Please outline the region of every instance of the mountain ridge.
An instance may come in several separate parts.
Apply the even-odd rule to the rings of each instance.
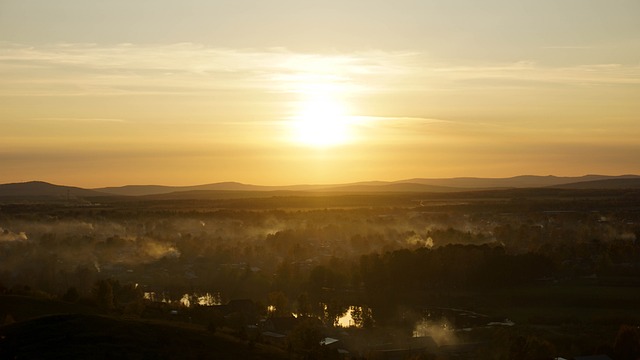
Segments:
[[[603,189],[640,188],[640,175],[627,174],[618,176],[600,175],[587,175],[576,177],[569,177],[526,175],[504,178],[459,177],[453,178],[417,178],[394,181],[368,181],[340,184],[305,184],[278,186],[254,185],[232,181],[188,186],[140,185],[128,185],[117,187],[107,187],[88,189],[77,187],[53,184],[41,181],[33,181],[17,183],[0,184],[0,198],[26,198],[41,197],[63,199],[114,196],[132,197],[174,194],[173,197],[179,198],[181,193],[185,196],[194,196],[208,192],[229,193],[258,192],[279,194],[293,192],[329,192],[348,193],[427,192],[441,193],[477,190],[494,190],[518,188],[549,188],[582,189]]]
[[[63,199],[69,199],[83,197],[114,196],[113,195],[94,190],[71,186],[53,184],[42,181],[27,181],[29,182],[0,184],[0,197],[7,198],[16,198],[43,197]]]
[[[118,195],[133,196],[166,194],[171,192],[208,190],[223,191],[329,191],[362,191],[383,190],[379,187],[388,186],[387,191],[401,191],[399,184],[407,184],[415,189],[403,191],[441,192],[452,191],[450,192],[484,189],[543,187],[555,186],[581,182],[623,178],[640,179],[639,175],[630,174],[615,176],[591,174],[577,177],[560,177],[552,175],[543,176],[535,175],[524,175],[502,178],[463,177],[445,178],[416,178],[393,181],[367,181],[339,184],[307,184],[276,186],[254,185],[235,182],[223,182],[190,186],[130,185],[119,187],[96,188],[91,190]],[[418,185],[427,185],[422,188]]]

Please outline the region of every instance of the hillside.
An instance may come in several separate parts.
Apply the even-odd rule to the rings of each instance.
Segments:
[[[29,182],[19,183],[0,184],[0,198],[54,198],[63,200],[66,199],[73,199],[81,197],[91,197],[106,196],[110,195],[97,191],[76,187],[56,185],[40,181],[33,181]]]
[[[269,186],[254,185],[235,182],[225,182],[191,186],[135,185],[128,185],[120,187],[108,187],[93,189],[56,185],[40,181],[6,184],[0,185],[0,199],[9,200],[48,200],[69,201],[109,196],[144,197],[149,200],[189,199],[200,198],[214,199],[283,196],[337,193],[369,194],[378,193],[448,193],[484,190],[492,190],[522,188],[538,188],[553,187],[571,189],[608,189],[637,188],[640,176],[634,175],[611,176],[597,175],[589,175],[578,177],[532,176],[527,175],[507,178],[476,178],[470,177],[442,179],[434,179],[420,178],[396,181],[373,181],[342,184]]]
[[[0,358],[7,359],[143,359],[251,359],[259,360],[286,359],[285,354],[271,348],[255,345],[251,348],[247,343],[205,331],[192,326],[150,321],[132,320],[95,315],[67,314],[56,314],[14,323],[0,327]]]
[[[610,190],[619,189],[640,189],[640,178],[618,178],[614,179],[607,179],[581,182],[558,185],[554,186],[555,188],[570,189],[606,189]]]
[[[540,176],[530,175],[523,175],[506,178],[485,178],[467,177],[434,179],[426,179],[422,178],[405,180],[399,182],[405,182],[429,185],[453,187],[458,188],[531,188],[546,187],[586,182],[614,179],[640,179],[640,176],[634,175],[609,176],[603,175],[588,175],[577,177]]]
[[[37,297],[14,295],[0,295],[0,326],[4,319],[8,316],[19,322],[55,313],[72,313],[95,314],[97,310],[93,307],[80,304],[76,304],[50,299]]]
[[[368,183],[336,186],[332,186],[324,188],[318,189],[315,191],[322,192],[332,192],[355,193],[374,193],[397,192],[432,192],[436,193],[445,192],[453,192],[469,190],[467,189],[416,183],[394,182],[396,183],[389,183],[367,184]]]
[[[371,181],[341,184],[330,184],[271,186],[252,185],[235,182],[225,182],[191,186],[132,185],[117,187],[111,187],[97,188],[92,190],[114,195],[135,196],[141,196],[167,194],[181,192],[188,192],[205,194],[205,191],[212,192],[244,191],[259,192],[282,191],[324,191],[347,192],[448,192],[465,191],[471,189],[529,188],[545,187],[582,182],[621,178],[640,178],[635,175],[612,176],[598,175],[589,175],[577,177],[536,176],[530,175],[505,178],[484,178],[468,177],[435,179],[419,178],[395,181]]]
[[[245,184],[234,182],[222,182],[209,184],[190,186],[172,186],[150,185],[128,185],[120,187],[113,187],[97,188],[92,190],[114,195],[133,196],[141,196],[167,194],[179,192],[202,192],[207,191],[211,192],[236,191],[252,192],[267,191],[298,191],[318,188],[320,186],[306,185],[276,186],[265,186]]]

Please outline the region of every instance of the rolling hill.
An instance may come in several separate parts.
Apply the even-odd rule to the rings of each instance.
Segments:
[[[0,184],[0,198],[53,198],[62,200],[67,199],[90,197],[108,196],[108,194],[93,190],[76,187],[56,185],[40,181],[33,181],[29,182],[19,183]]]
[[[555,188],[568,189],[640,189],[640,178],[637,177],[633,178],[622,178],[606,179],[590,181],[578,182],[574,183],[564,184],[554,186]]]
[[[116,195],[131,196],[140,196],[166,194],[180,192],[215,191],[295,191],[308,190],[316,188],[318,186],[308,185],[276,186],[265,186],[245,184],[234,182],[222,182],[209,184],[190,186],[172,186],[150,185],[128,185],[120,187],[109,187],[92,189],[99,192]]]
[[[592,182],[592,186],[600,185],[596,181],[615,179],[640,179],[640,176],[634,175],[609,176],[603,175],[588,175],[577,177],[537,176],[532,175],[524,175],[506,178],[487,178],[465,177],[437,179],[426,179],[422,178],[405,180],[399,182],[406,182],[420,184],[451,187],[456,188],[471,188],[475,189],[482,188],[487,189],[510,188],[532,188],[547,187],[586,182]]]
[[[327,184],[276,186],[264,186],[244,184],[236,182],[225,182],[191,186],[132,185],[117,187],[96,188],[92,190],[115,195],[136,196],[167,194],[177,192],[218,191],[256,191],[260,192],[277,191],[327,191],[350,192],[452,192],[460,191],[511,188],[533,188],[612,179],[640,179],[637,175],[608,176],[602,175],[589,175],[578,177],[567,177],[545,176],[525,175],[507,178],[484,178],[468,177],[435,179],[419,178],[395,181],[374,181],[343,184]]]
[[[58,185],[38,181],[4,184],[0,185],[0,198],[5,201],[26,200],[69,201],[110,196],[125,197],[143,197],[147,200],[166,200],[179,199],[218,198],[222,199],[256,197],[337,194],[355,193],[370,194],[395,193],[446,193],[485,190],[538,188],[587,189],[622,189],[627,188],[636,189],[640,187],[640,175],[607,176],[603,175],[589,175],[577,177],[536,176],[526,175],[507,178],[481,178],[467,177],[443,179],[435,179],[419,178],[389,182],[381,181],[360,182],[345,184],[266,186],[227,182],[190,186],[132,185],[91,189]]]
[[[9,324],[0,327],[0,358],[5,359],[228,359],[253,359],[257,360],[286,359],[286,353],[257,344],[252,347],[241,341],[208,332],[192,326],[160,322],[127,319],[87,314],[55,314]]]

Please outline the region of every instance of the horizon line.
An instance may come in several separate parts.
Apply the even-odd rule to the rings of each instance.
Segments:
[[[81,186],[42,180],[11,181],[0,183],[0,185],[5,185],[35,183],[44,183],[57,186],[75,187],[88,190],[94,190],[110,188],[135,187],[149,187],[153,186],[170,188],[191,187],[224,184],[234,184],[246,186],[265,187],[265,188],[274,187],[289,187],[312,186],[333,186],[356,185],[366,183],[384,183],[388,184],[408,182],[415,180],[443,180],[466,179],[479,179],[496,180],[511,179],[523,177],[527,177],[546,178],[550,177],[561,178],[574,178],[576,179],[593,176],[612,177],[640,177],[640,174],[628,173],[615,175],[605,174],[590,173],[586,174],[570,176],[549,174],[545,175],[527,174],[497,177],[469,176],[435,177],[415,177],[396,180],[365,180],[336,183],[303,183],[268,185],[237,181],[231,180],[182,185],[165,185],[160,183],[150,184],[129,183],[122,185],[112,185],[92,187]]]

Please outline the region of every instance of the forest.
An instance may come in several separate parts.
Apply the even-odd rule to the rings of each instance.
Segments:
[[[556,192],[530,190],[442,194],[297,195],[226,200],[132,200],[119,197],[51,202],[9,202],[0,204],[0,316],[6,321],[0,332],[9,336],[18,323],[45,315],[76,312],[118,319],[156,320],[169,324],[187,324],[217,336],[229,336],[250,349],[260,346],[275,348],[269,356],[292,356],[300,358],[425,358],[532,359],[604,354],[615,360],[640,356],[637,305],[640,301],[640,193],[632,191],[578,191]],[[0,341],[0,353],[24,351],[22,345]],[[16,304],[38,300],[37,310]]]

